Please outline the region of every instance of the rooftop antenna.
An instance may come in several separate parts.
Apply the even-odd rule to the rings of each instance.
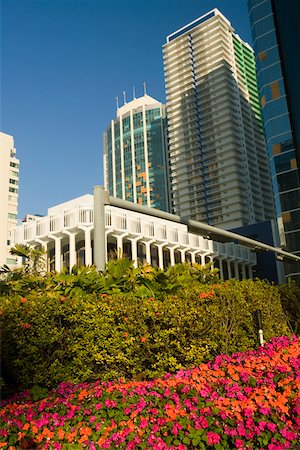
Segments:
[[[136,99],[135,88],[133,85],[133,99]]]
[[[116,104],[118,110],[119,108],[118,95],[117,97],[116,95],[115,100],[116,98]]]
[[[146,83],[144,80],[143,84],[144,88],[144,95],[146,95],[147,94],[146,89]]]
[[[126,95],[125,91],[123,91],[124,105],[126,104]]]

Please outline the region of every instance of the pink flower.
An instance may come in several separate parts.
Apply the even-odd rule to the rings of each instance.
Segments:
[[[220,435],[209,431],[206,436],[207,440],[207,443],[210,445],[218,444],[219,443],[221,439]]]
[[[244,447],[244,444],[242,440],[238,439],[237,440],[236,438],[235,443],[236,448],[241,449]]]
[[[148,421],[146,419],[142,419],[139,426],[140,426],[141,429],[147,428],[148,424]]]

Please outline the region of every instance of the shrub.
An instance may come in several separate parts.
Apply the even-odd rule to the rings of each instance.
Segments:
[[[282,307],[287,321],[290,328],[292,332],[298,336],[300,336],[300,290],[296,283],[292,281],[292,283],[285,285],[279,286],[279,290],[281,298]]]
[[[194,284],[192,288],[186,288],[176,294],[165,294],[162,298],[138,296],[134,293],[102,294],[84,294],[73,297],[63,296],[57,291],[47,292],[43,295],[30,293],[27,298],[17,295],[0,298],[2,330],[2,359],[6,374],[24,386],[38,385],[52,387],[62,381],[109,380],[121,377],[128,379],[148,379],[159,376],[168,371],[173,373],[181,368],[192,367],[209,360],[218,353],[241,351],[255,347],[257,343],[257,332],[253,317],[254,310],[261,309],[266,340],[272,337],[289,333],[284,317],[277,288],[265,282],[248,280],[242,282],[232,281],[215,285]]]

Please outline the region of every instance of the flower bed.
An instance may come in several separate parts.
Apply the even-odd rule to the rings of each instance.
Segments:
[[[85,448],[95,450],[99,448],[152,449],[256,449],[280,450],[293,448],[300,441],[300,339],[282,337],[274,339],[263,348],[230,356],[220,355],[213,361],[191,370],[177,372],[174,376],[167,374],[164,378],[146,382],[101,382],[77,384],[62,383],[45,398],[34,402],[27,391],[6,403],[0,413],[0,447],[12,450],[17,448],[66,449]]]

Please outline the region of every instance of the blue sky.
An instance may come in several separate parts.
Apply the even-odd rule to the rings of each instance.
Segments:
[[[19,218],[28,213],[46,214],[48,207],[90,192],[95,184],[103,184],[102,151],[102,135],[110,120],[115,117],[117,95],[122,105],[123,91],[127,92],[127,101],[132,98],[132,87],[135,86],[137,96],[143,95],[143,82],[146,81],[148,94],[165,102],[162,54],[162,46],[165,42],[166,36],[215,7],[220,9],[243,39],[251,43],[250,29],[246,0],[1,0],[1,131],[14,135],[17,155],[21,161],[19,195]]]

